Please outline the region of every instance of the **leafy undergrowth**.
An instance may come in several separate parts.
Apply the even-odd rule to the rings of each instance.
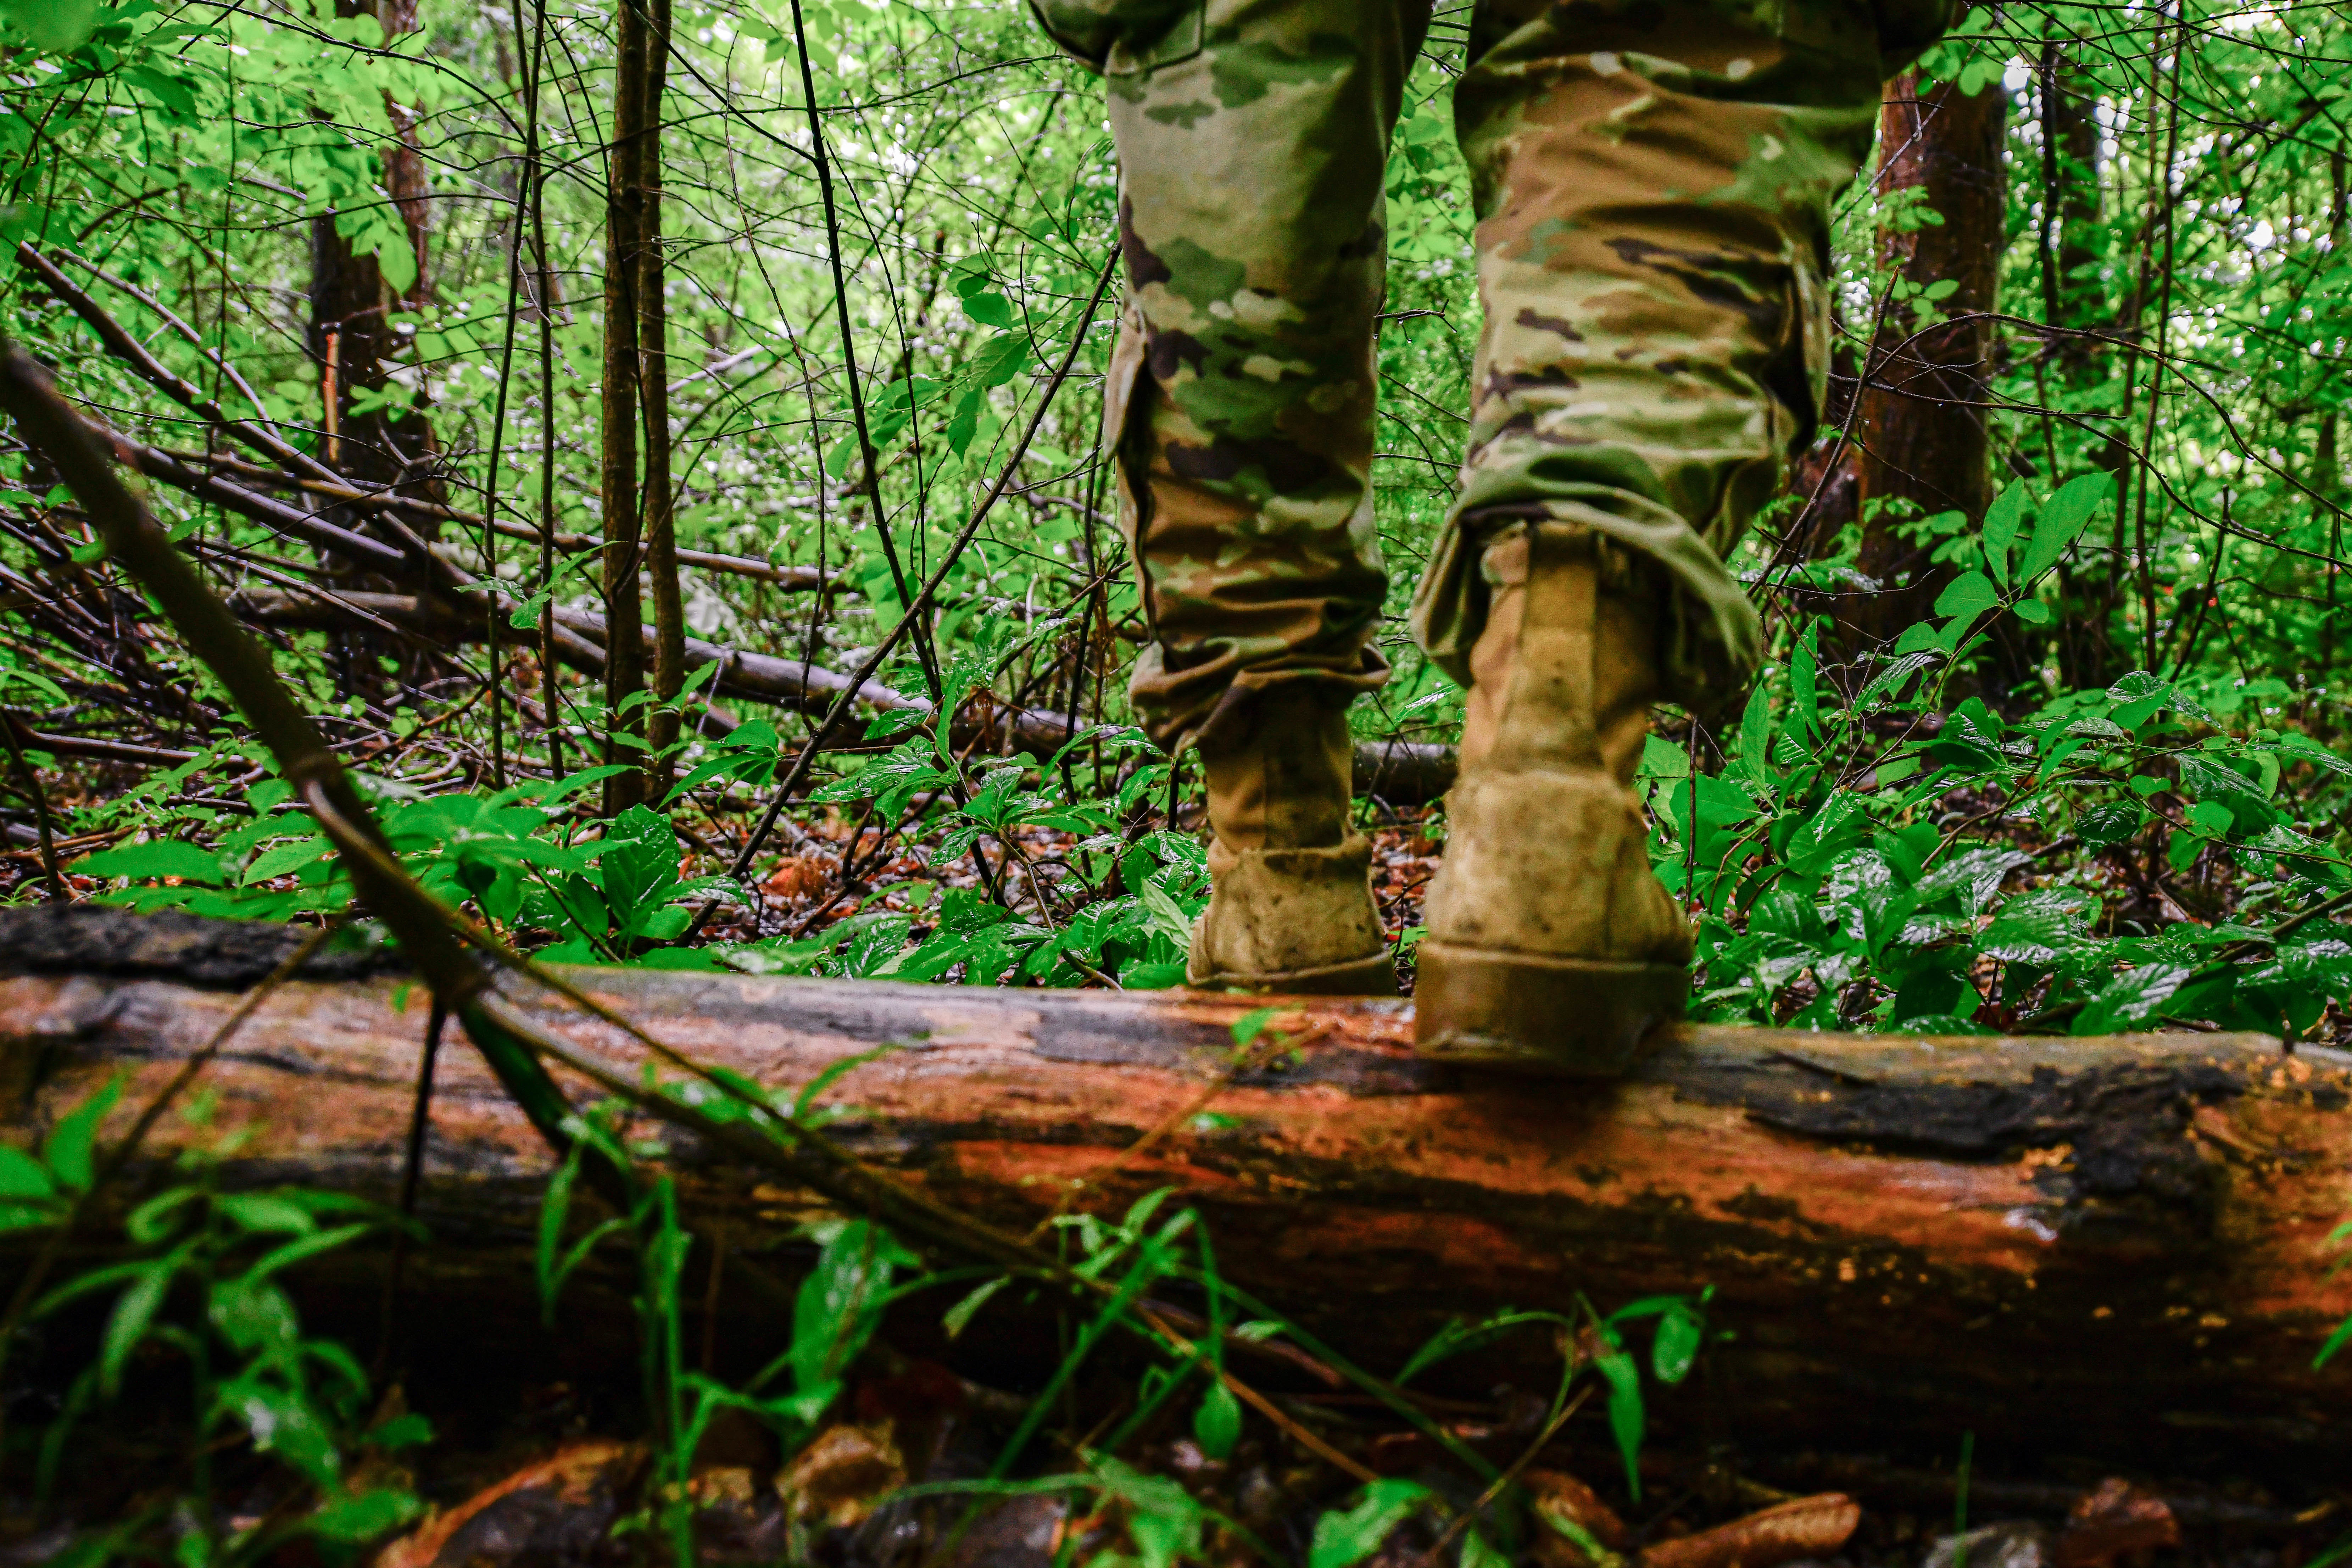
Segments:
[[[2352,899],[2352,765],[2312,734],[2326,716],[2273,679],[2130,673],[2107,689],[1999,707],[1965,691],[1988,615],[2020,608],[2087,516],[2068,488],[2039,516],[2020,489],[2002,499],[2007,530],[1948,540],[1944,552],[1968,570],[1938,600],[1938,615],[1879,653],[1832,660],[1817,621],[1756,686],[1736,727],[1719,733],[1670,715],[1641,759],[1654,866],[1691,911],[1699,935],[1696,1016],[1815,1028],[2095,1034],[2150,1026],[2222,1027],[2332,1039],[2352,1028],[2352,947],[2336,916]],[[1083,729],[1055,756],[971,756],[919,712],[874,720],[863,752],[839,754],[735,880],[755,815],[797,747],[764,720],[682,745],[668,801],[601,821],[585,804],[611,766],[493,789],[403,767],[417,754],[387,747],[371,781],[391,842],[426,888],[547,960],[966,984],[1153,988],[1181,984],[1186,933],[1208,897],[1201,801],[1138,730]],[[290,788],[226,742],[125,789],[94,774],[65,812],[74,897],[278,921],[341,909],[350,890],[330,844],[293,805]],[[1409,990],[1423,890],[1443,853],[1444,810],[1364,803],[1384,921]],[[27,847],[4,862],[10,895],[41,897],[37,852]],[[950,686],[961,697],[982,691],[1008,651],[960,662]]]

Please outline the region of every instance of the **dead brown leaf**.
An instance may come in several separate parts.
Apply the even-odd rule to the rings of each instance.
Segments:
[[[773,897],[789,900],[812,896],[823,891],[830,883],[830,868],[816,857],[800,856],[782,858],[761,884],[763,890]]]
[[[1591,1487],[1570,1473],[1532,1467],[1521,1473],[1520,1481],[1528,1489],[1538,1511],[1572,1521],[1612,1552],[1622,1552],[1631,1544],[1631,1534],[1618,1515]]]
[[[1842,1548],[1859,1524],[1861,1507],[1844,1494],[1827,1493],[1783,1503],[1678,1540],[1655,1542],[1644,1549],[1638,1559],[1643,1568],[1766,1568],[1803,1559],[1828,1557]]]
[[[551,1525],[565,1535],[583,1533],[566,1525],[584,1521],[590,1539],[601,1539],[618,1512],[617,1496],[635,1477],[645,1454],[640,1445],[593,1440],[568,1447],[545,1460],[515,1472],[384,1548],[375,1560],[375,1568],[433,1568],[436,1563],[458,1564],[483,1558],[498,1563],[514,1555]]]
[[[2053,1552],[2055,1568],[2103,1568],[2123,1554],[2179,1545],[2180,1538],[2178,1523],[2163,1499],[2141,1490],[2118,1479],[2110,1478],[2075,1504]]]
[[[841,1528],[859,1524],[871,1511],[876,1499],[907,1482],[905,1464],[892,1439],[888,1423],[873,1427],[842,1424],[832,1426],[810,1443],[793,1462],[779,1483],[791,1502],[793,1516],[804,1523],[823,1522]]]

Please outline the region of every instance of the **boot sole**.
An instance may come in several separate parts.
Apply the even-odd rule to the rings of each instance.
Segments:
[[[1683,1017],[1689,992],[1689,973],[1684,966],[1553,958],[1424,941],[1420,945],[1415,998],[1417,1049],[1430,1058],[1504,1070],[1551,1076],[1602,1078],[1622,1076],[1645,1054],[1643,1040],[1656,1026]]]
[[[1198,978],[1187,977],[1186,985],[1197,989],[1239,989],[1275,994],[1350,995],[1395,997],[1402,994],[1393,963],[1385,950],[1363,959],[1308,969],[1262,973],[1216,973]]]

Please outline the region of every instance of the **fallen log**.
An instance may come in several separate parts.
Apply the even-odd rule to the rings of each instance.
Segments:
[[[1223,1271],[1379,1371],[1391,1370],[1445,1321],[1512,1307],[1569,1312],[1713,1285],[1714,1343],[1693,1381],[1653,1398],[1660,1440],[1723,1443],[1789,1458],[1808,1447],[1947,1459],[1963,1432],[2017,1464],[2056,1454],[2181,1474],[2207,1462],[2315,1483],[2352,1433],[2344,1368],[2312,1369],[2314,1351],[2352,1308],[2352,1281],[2328,1273],[2325,1239],[2346,1211],[2352,1056],[2245,1035],[2160,1034],[2091,1039],[1855,1037],[1703,1026],[1676,1027],[1630,1082],[1604,1087],[1481,1078],[1412,1055],[1409,1002],[1296,1000],[1275,1021],[1297,1049],[1276,1067],[1233,1075],[1233,1024],[1257,1001],[1184,993],[1055,992],[581,969],[577,981],[688,1055],[783,1089],[884,1045],[821,1097],[859,1113],[838,1131],[856,1152],[975,1215],[1024,1230],[1062,1200],[1111,1214],[1163,1185],[1202,1211]],[[113,1131],[206,1039],[290,940],[276,931],[93,911],[0,910],[0,1136],[26,1144],[116,1071],[131,1077]],[[342,971],[290,984],[263,1005],[204,1078],[218,1106],[209,1130],[160,1121],[144,1169],[233,1128],[252,1130],[223,1169],[236,1183],[303,1182],[385,1198],[395,1190],[425,1008],[396,1008],[400,982],[346,958]],[[420,1212],[468,1290],[528,1294],[534,1220],[549,1156],[469,1051],[443,1052]],[[668,1139],[688,1214],[749,1245],[822,1206],[675,1133]],[[1539,1386],[1558,1364],[1544,1333],[1450,1362],[1435,1382],[1483,1394],[1498,1381]],[[555,1005],[547,1018],[614,1060],[643,1061],[620,1032]],[[987,1317],[962,1349],[985,1354]]]

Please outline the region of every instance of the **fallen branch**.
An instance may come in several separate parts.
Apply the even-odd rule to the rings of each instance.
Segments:
[[[486,633],[478,617],[445,616],[416,596],[342,591],[328,596],[248,587],[231,596],[230,605],[241,617],[258,625],[320,629],[353,625],[361,615],[441,640],[478,641]],[[685,659],[689,671],[715,663],[722,667],[708,689],[719,696],[819,713],[846,689],[849,678],[827,668],[688,638]],[[1356,789],[1395,805],[1423,805],[1449,788],[1454,772],[1453,749],[1414,742],[1360,743],[1355,752]],[[1084,728],[1065,712],[1005,705],[983,694],[960,711],[950,735],[956,746],[1003,744],[1045,759],[1059,750]],[[558,652],[567,665],[591,674],[602,673],[606,618],[596,611],[566,608],[557,611],[558,626],[574,635]],[[856,700],[876,710],[929,712],[930,702],[869,679],[857,692]],[[845,730],[828,738],[829,749],[866,745],[856,733]]]
[[[481,514],[393,491],[371,490],[351,483],[301,478],[237,458],[234,454],[169,451],[164,455],[185,466],[205,468],[230,474],[252,486],[295,490],[362,510],[399,510],[424,521],[457,522],[478,531],[484,523]],[[682,565],[765,581],[785,592],[809,592],[824,586],[838,590],[839,574],[827,574],[807,566],[779,566],[753,559],[681,547],[677,555]],[[544,542],[539,528],[499,519],[490,525],[500,535],[536,543]],[[559,550],[572,552],[603,548],[605,541],[587,535],[558,532],[552,541]]]

